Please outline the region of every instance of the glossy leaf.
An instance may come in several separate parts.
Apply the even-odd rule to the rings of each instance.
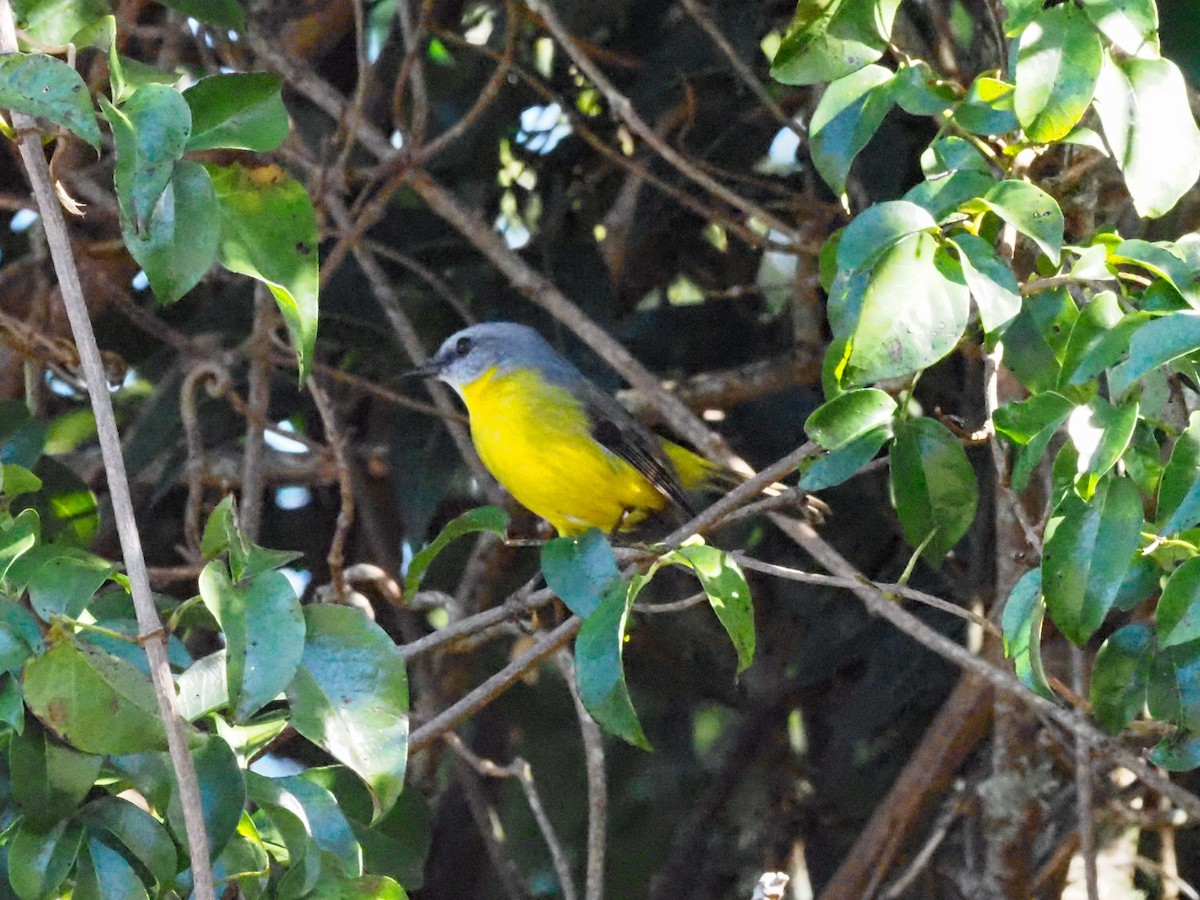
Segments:
[[[1118,630],[1104,642],[1097,654],[1091,677],[1090,700],[1097,722],[1108,732],[1115,733],[1124,728],[1141,713],[1146,701],[1148,667],[1153,648],[1153,638],[1149,628],[1142,624],[1131,624]]]
[[[70,639],[61,639],[43,654],[26,662],[23,680],[25,699],[30,709],[50,731],[77,749],[95,754],[122,754],[166,747],[166,739],[150,679],[125,661]]]
[[[815,491],[838,485],[855,475],[873,460],[883,446],[892,437],[892,427],[890,423],[886,426],[879,426],[856,438],[838,449],[817,459],[807,468],[803,470],[798,486],[804,490]]]
[[[70,65],[44,54],[11,53],[0,57],[0,109],[7,109],[44,119],[69,130],[97,149],[101,146],[101,137],[90,95],[83,79]]]
[[[168,887],[174,883],[178,862],[176,847],[169,834],[161,822],[133,803],[114,796],[103,796],[90,802],[80,810],[79,819],[93,830],[106,832],[127,849],[148,871],[160,887]]]
[[[1189,418],[1189,425],[1176,440],[1162,475],[1158,491],[1156,519],[1161,525],[1156,528],[1160,534],[1169,535],[1200,523],[1200,412],[1193,412]]]
[[[288,870],[278,882],[275,893],[279,897],[301,897],[313,891],[321,874],[321,854],[302,811],[277,802],[279,793],[272,780],[249,772],[247,782],[249,797],[274,828],[283,842],[286,854],[272,853],[287,864]]]
[[[27,823],[21,826],[8,847],[7,864],[9,881],[17,896],[23,900],[39,900],[53,896],[66,877],[76,859],[83,835],[82,827],[64,818],[45,832],[34,830]]]
[[[301,607],[289,580],[280,572],[266,571],[235,586],[224,563],[213,561],[206,565],[199,578],[199,590],[204,603],[221,625],[226,645],[227,690],[235,721],[242,722],[285,690],[295,674],[304,649],[305,624]]]
[[[973,171],[980,174],[992,175],[992,166],[975,145],[968,140],[956,135],[936,138],[921,154],[921,170],[928,179],[961,171]]]
[[[1091,300],[1080,312],[1071,331],[1063,356],[1062,367],[1059,378],[1059,387],[1064,388],[1095,376],[1107,366],[1103,364],[1099,370],[1092,371],[1098,360],[1111,365],[1120,355],[1120,345],[1106,347],[1102,350],[1102,346],[1111,341],[1112,329],[1122,321],[1123,314],[1116,296],[1112,291],[1104,291],[1093,296]],[[1126,345],[1133,330],[1127,327],[1123,339]],[[1082,378],[1078,373],[1083,368]]]
[[[1079,454],[1077,488],[1085,499],[1090,497],[1101,477],[1112,469],[1128,447],[1138,418],[1138,406],[1136,402],[1115,407],[1100,397],[1095,397],[1085,406],[1077,407],[1068,419],[1067,432]]]
[[[1017,280],[1010,267],[999,256],[992,245],[975,235],[964,233],[954,237],[951,242],[959,249],[959,258],[965,280],[978,309],[985,333],[992,334],[1006,325],[1020,312],[1021,300]]]
[[[902,239],[867,267],[835,279],[829,302],[829,314],[835,337],[846,340],[844,355],[836,370],[843,388],[859,387],[887,378],[902,377],[930,366],[951,352],[963,334],[969,317],[969,293],[959,265],[929,234],[919,233]]]
[[[1139,214],[1148,217],[1163,216],[1195,182],[1200,174],[1200,132],[1192,115],[1184,79],[1176,65],[1165,59],[1128,59],[1117,62],[1107,53],[1097,86],[1095,104],[1104,132]]]
[[[925,209],[940,223],[959,216],[959,208],[985,194],[997,183],[992,175],[968,169],[929,179],[916,185],[904,194],[902,199],[918,205]]]
[[[1129,239],[1121,242],[1109,252],[1108,261],[1114,265],[1135,265],[1164,280],[1192,307],[1200,307],[1200,289],[1193,267],[1181,256],[1164,246],[1139,239]]]
[[[1069,3],[1045,9],[1022,33],[1018,44],[1015,77],[1014,109],[1030,141],[1044,143],[1056,141],[1067,135],[1083,116],[1091,102],[1103,60],[1103,51],[1099,38],[1084,12]]]
[[[756,641],[753,604],[748,583],[741,569],[728,553],[710,545],[694,543],[683,545],[671,554],[672,561],[681,561],[695,573],[714,611],[730,639],[737,654],[739,675],[753,663]]]
[[[1182,563],[1167,579],[1155,611],[1156,632],[1159,646],[1164,648],[1200,639],[1200,558],[1191,558]]]
[[[290,334],[298,358],[300,382],[304,381],[310,370],[317,329],[319,275],[317,222],[311,201],[303,186],[278,166],[268,165],[252,169],[236,164],[225,166],[206,164],[214,186],[221,214],[218,253],[220,263],[231,271],[258,279],[271,290]]]
[[[1181,730],[1162,741],[1149,752],[1148,758],[1151,763],[1168,771],[1190,771],[1200,766],[1200,737],[1188,730]]]
[[[376,819],[390,809],[402,790],[407,756],[408,720],[408,689],[404,663],[392,639],[359,611],[348,607],[319,605],[304,608],[307,631],[302,662],[287,692],[295,729],[357,773],[372,791]]]
[[[1098,484],[1092,498],[1086,501],[1070,492],[1054,513],[1045,546],[1042,565],[1044,597],[1051,619],[1063,634],[1078,646],[1082,646],[1101,624],[1113,604],[1137,546],[1142,526],[1141,502],[1136,487],[1127,478],[1109,477]]]
[[[1151,655],[1147,687],[1147,707],[1152,717],[1176,724],[1193,731],[1200,730],[1200,640],[1163,649]]]
[[[49,622],[53,616],[61,615],[76,618],[82,613],[95,593],[116,570],[115,566],[102,558],[75,548],[47,546],[46,560],[29,575],[27,583],[30,605],[43,620]]]
[[[1135,330],[1130,340],[1130,350],[1128,364],[1122,374],[1122,384],[1127,386],[1132,384],[1152,370],[1182,356],[1200,350],[1200,312],[1187,310],[1176,312],[1154,318]]]
[[[117,156],[114,179],[122,215],[135,233],[142,234],[147,227],[163,192],[172,178],[175,162],[182,157],[191,133],[191,116],[187,105],[178,91],[169,85],[150,84],[140,87],[119,110],[101,96],[101,106],[112,130]]]
[[[337,860],[346,874],[352,876],[362,875],[363,869],[362,850],[350,824],[331,791],[315,782],[300,776],[289,776],[272,780],[280,792],[279,797],[282,804],[297,811],[304,817],[318,846]]]
[[[998,183],[978,201],[981,206],[993,212],[1035,242],[1054,264],[1058,263],[1060,257],[1064,230],[1064,219],[1057,202],[1040,188],[1027,182],[1006,180]]]
[[[835,194],[842,196],[853,159],[868,143],[893,105],[893,72],[874,63],[834,82],[825,90],[812,116],[809,127],[809,148],[814,167]]]
[[[13,795],[30,827],[37,830],[47,830],[56,822],[72,813],[93,786],[100,772],[101,757],[82,753],[55,741],[33,720],[25,727],[22,733],[11,737],[8,749],[8,763]]]
[[[190,740],[189,745],[200,786],[203,817],[209,840],[209,850],[212,857],[217,858],[236,831],[246,800],[246,790],[243,771],[233,750],[225,740],[216,735],[198,734]],[[157,763],[166,770],[168,792],[166,801],[157,805],[166,807],[166,820],[177,843],[187,852],[186,828],[184,823],[182,802],[174,778],[170,773],[169,758],[165,754],[155,755]]]
[[[809,438],[828,450],[835,451],[879,427],[890,427],[896,411],[896,402],[889,394],[876,389],[860,389],[846,392],[822,405],[810,415],[805,424],[805,431]]]
[[[610,733],[644,750],[652,749],[639,722],[626,686],[622,659],[628,613],[639,591],[650,580],[650,575],[633,577],[628,584],[615,585],[605,593],[598,608],[584,621],[575,642],[576,679],[581,699],[588,711],[600,726]]]
[[[1082,0],[1083,11],[1102,34],[1126,55],[1153,59],[1159,56],[1158,15],[1155,0]]]
[[[1024,490],[1035,466],[1041,459],[1060,425],[1065,422],[1075,408],[1070,400],[1055,392],[1046,392],[1031,396],[1025,400],[1012,402],[998,409],[993,417],[996,431],[1021,446],[1011,473],[1010,479],[1013,489],[1019,492]]]
[[[149,896],[141,880],[131,864],[120,851],[111,846],[96,833],[90,832],[86,834],[85,847],[80,850],[75,886],[71,900],[106,900],[118,897],[128,900],[140,900]]]
[[[287,136],[289,124],[287,113],[280,95],[282,80],[279,76],[266,73],[228,73],[205,77],[182,93],[192,112],[193,131],[187,149],[192,151],[219,148],[231,148],[265,152],[275,149]]]
[[[196,661],[177,677],[178,701],[180,714],[186,721],[193,721],[205,715],[227,707],[229,703],[226,651],[222,648]]]
[[[923,231],[936,232],[937,224],[927,210],[915,204],[902,200],[878,203],[861,213],[843,230],[837,248],[836,259],[838,270],[853,271],[876,259],[904,237]]]
[[[975,474],[959,439],[936,419],[921,418],[896,425],[896,439],[890,454],[890,492],[906,539],[914,548],[925,544],[922,556],[935,567],[967,532],[974,518],[978,495]]]
[[[12,4],[18,27],[27,36],[48,44],[63,45],[72,40],[76,33],[95,22],[110,12],[105,0],[70,0],[66,2],[59,0],[16,0]]]
[[[855,72],[882,56],[888,41],[899,0],[800,0],[793,19],[772,61],[771,76],[783,84],[804,85],[831,81]]]
[[[269,859],[259,832],[249,814],[243,813],[236,833],[230,839],[213,865],[214,879],[236,883],[246,900],[255,900],[264,895],[268,882]]]
[[[571,611],[582,618],[589,616],[599,604],[604,591],[620,577],[615,556],[604,534],[594,527],[578,537],[561,537],[550,540],[541,550],[541,568],[548,587],[562,600]]]
[[[193,288],[216,262],[219,227],[219,210],[211,179],[203,166],[188,160],[175,162],[170,180],[155,203],[149,217],[138,231],[127,218],[122,221],[123,239],[133,258],[141,266],[158,301],[163,304],[173,303]]]
[[[1041,569],[1034,569],[1024,574],[1013,588],[1004,607],[1001,624],[1003,630],[1005,655],[1013,661],[1016,674],[1020,681],[1037,694],[1052,700],[1056,698],[1046,679],[1041,656],[1041,637],[1045,606],[1041,592]]]
[[[956,123],[970,133],[981,135],[999,135],[1015,130],[1019,124],[1014,109],[1014,86],[1003,81],[989,76],[980,76],[972,83],[963,99],[954,110],[953,117]]]
[[[8,526],[0,531],[0,580],[4,579],[13,564],[36,545],[40,528],[39,516],[33,509],[26,509],[16,516]]]
[[[404,596],[409,597],[419,588],[421,580],[429,566],[440,552],[452,541],[464,535],[482,532],[490,532],[500,537],[505,537],[510,519],[506,511],[494,506],[486,506],[470,510],[447,523],[430,543],[415,553],[406,571],[404,587]]]

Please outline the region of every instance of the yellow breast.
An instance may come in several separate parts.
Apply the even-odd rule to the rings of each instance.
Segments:
[[[628,527],[667,505],[667,500],[632,466],[600,445],[590,434],[590,422],[579,401],[565,389],[545,382],[536,372],[528,369],[499,375],[494,368],[460,390],[469,414],[473,441],[485,466],[519,503],[551,523],[560,535],[576,535],[594,526],[607,533],[621,527]]]

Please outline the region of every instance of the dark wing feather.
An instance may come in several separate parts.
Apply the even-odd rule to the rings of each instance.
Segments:
[[[646,478],[654,488],[689,516],[695,514],[670,462],[666,457],[656,436],[630,415],[627,410],[608,394],[589,382],[582,381],[577,391],[591,425],[591,434],[601,445],[627,462]]]

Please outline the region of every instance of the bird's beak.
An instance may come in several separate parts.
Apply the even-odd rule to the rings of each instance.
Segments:
[[[432,360],[423,365],[402,373],[398,377],[402,379],[434,377],[439,373],[441,367],[436,361]]]

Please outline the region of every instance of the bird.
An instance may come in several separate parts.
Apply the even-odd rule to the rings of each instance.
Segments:
[[[495,321],[469,326],[448,336],[429,362],[407,374],[438,378],[453,388],[466,406],[473,443],[485,467],[518,503],[548,522],[561,537],[575,537],[595,528],[607,534],[632,530],[656,513],[694,514],[686,491],[722,485],[732,473],[678,444],[658,436],[635,419],[616,399],[593,383],[531,327],[511,322]]]

